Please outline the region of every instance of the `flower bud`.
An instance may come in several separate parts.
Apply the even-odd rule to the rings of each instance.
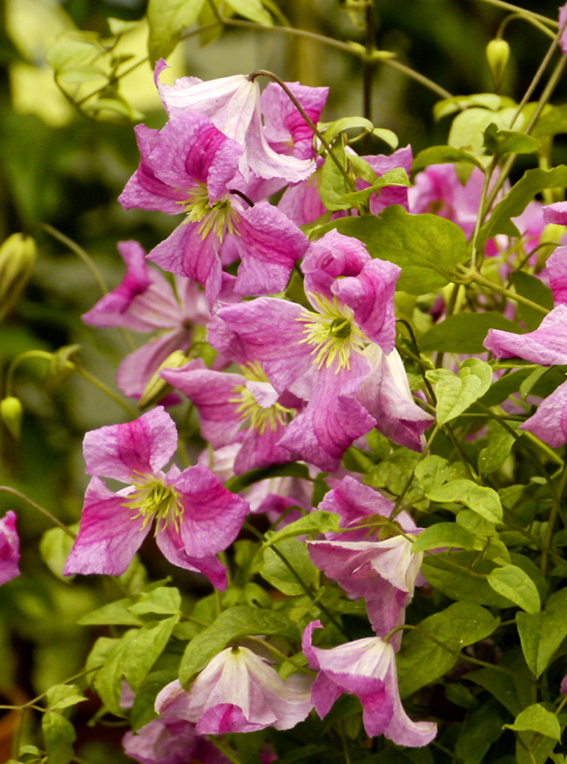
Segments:
[[[49,395],[53,395],[59,387],[65,383],[76,371],[76,367],[72,357],[81,350],[81,346],[77,344],[67,346],[63,346],[53,353],[51,357],[45,383],[46,391]]]
[[[37,255],[37,246],[34,239],[22,233],[16,233],[7,238],[0,247],[0,319],[2,319],[13,305],[19,294],[27,282]]]
[[[148,383],[142,395],[139,400],[138,407],[142,409],[159,401],[173,389],[172,386],[160,377],[160,373],[163,369],[170,368],[180,368],[188,363],[188,358],[182,351],[176,350],[168,356],[162,364],[158,368]]]
[[[510,54],[510,46],[504,39],[496,38],[489,42],[486,49],[486,55],[491,71],[495,89],[498,91],[502,84],[506,67]]]
[[[20,438],[22,417],[23,417],[23,408],[19,399],[9,395],[0,402],[0,417],[13,438],[17,440]]]

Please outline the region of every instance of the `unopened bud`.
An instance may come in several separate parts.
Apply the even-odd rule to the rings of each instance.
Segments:
[[[72,358],[81,350],[81,346],[77,344],[67,346],[63,346],[53,353],[51,357],[45,383],[46,392],[50,395],[53,395],[57,389],[67,381],[76,372],[76,366]]]
[[[30,274],[37,255],[37,246],[34,239],[21,233],[16,233],[7,238],[0,247],[0,320],[4,317],[12,306],[26,283]]]
[[[23,418],[23,408],[19,399],[9,395],[0,402],[0,416],[7,429],[16,440],[20,439],[22,416]]]
[[[495,89],[499,91],[503,80],[505,71],[510,55],[510,46],[504,39],[496,38],[489,42],[486,49],[486,55],[491,71]]]
[[[173,389],[170,384],[160,377],[160,373],[163,369],[170,368],[175,369],[186,365],[189,361],[186,355],[180,350],[176,350],[168,356],[162,364],[158,368],[148,383],[138,403],[139,408],[142,409],[159,401]]]

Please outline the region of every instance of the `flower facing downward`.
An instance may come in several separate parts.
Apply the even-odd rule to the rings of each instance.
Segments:
[[[321,628],[321,622],[315,621],[308,626],[303,635],[303,650],[312,668],[320,670],[312,688],[312,700],[320,717],[324,718],[340,695],[345,692],[357,695],[360,699],[363,709],[363,723],[369,738],[383,734],[396,744],[409,747],[420,747],[429,744],[437,732],[436,724],[429,722],[413,722],[407,715],[402,705],[399,694],[394,649],[390,644],[378,637],[357,640],[331,649],[320,649],[312,646],[312,635],[315,628]]]
[[[232,732],[250,732],[272,726],[279,730],[289,729],[305,719],[313,706],[310,697],[311,678],[304,675],[295,674],[284,681],[277,672],[262,658],[246,647],[240,646],[223,650],[202,670],[188,690],[184,691],[178,679],[168,685],[157,695],[155,709],[165,718],[170,716],[196,723],[196,734],[222,734]]]
[[[201,464],[181,471],[173,465],[166,474],[161,470],[172,457],[177,445],[176,425],[161,406],[132,422],[104,427],[86,434],[84,444],[87,473],[93,475],[86,492],[80,531],[65,565],[64,575],[94,573],[116,575],[123,573],[155,522],[156,543],[171,564],[206,574],[215,586],[222,589],[226,586],[226,571],[215,555],[228,547],[236,537],[249,508],[247,502],[226,490],[212,472]],[[114,494],[97,475],[128,483],[127,487]]]

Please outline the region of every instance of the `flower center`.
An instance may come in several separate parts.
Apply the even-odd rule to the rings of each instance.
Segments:
[[[179,532],[179,520],[183,513],[183,509],[178,500],[178,495],[174,488],[167,486],[159,479],[134,473],[132,484],[136,489],[125,498],[124,506],[137,510],[136,514],[132,516],[132,520],[143,516],[143,529],[147,526],[155,516],[156,522],[155,533],[164,530],[171,521]]]
[[[276,431],[279,425],[285,425],[287,421],[287,415],[293,416],[296,412],[281,405],[277,401],[271,402],[276,395],[259,363],[253,363],[243,371],[244,376],[252,382],[251,386],[241,385],[235,386],[234,391],[238,396],[228,400],[232,403],[239,404],[237,410],[242,420],[249,420],[250,427],[259,431],[262,436],[268,426],[272,431]]]
[[[352,351],[362,353],[369,341],[361,331],[353,320],[354,314],[350,307],[344,305],[340,306],[335,296],[332,302],[323,296],[310,293],[310,297],[315,301],[320,310],[320,313],[305,310],[299,319],[304,325],[304,333],[306,337],[300,342],[315,346],[311,354],[315,356],[314,361],[320,370],[323,366],[330,367],[338,357],[337,373],[343,368],[350,369],[350,356]]]
[[[234,223],[239,221],[238,213],[233,209],[230,201],[225,199],[210,203],[207,188],[204,183],[198,183],[195,187],[188,192],[188,198],[179,204],[184,205],[187,217],[187,222],[200,223],[199,233],[203,239],[211,232],[222,242],[226,233],[234,234]]]

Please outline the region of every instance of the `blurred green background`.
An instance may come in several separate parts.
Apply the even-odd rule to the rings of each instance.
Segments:
[[[120,282],[124,268],[115,248],[118,241],[135,238],[150,250],[178,222],[160,213],[122,210],[116,199],[139,162],[132,122],[95,122],[78,114],[55,86],[45,52],[60,33],[77,28],[106,36],[108,17],[134,21],[144,18],[145,3],[139,0],[5,0],[0,11],[0,242],[15,232],[26,232],[38,240],[39,256],[28,285],[0,327],[0,381],[12,360],[24,351],[80,344],[82,364],[113,388],[116,366],[128,350],[118,330],[92,330],[79,319],[101,296],[94,278],[74,253],[40,227],[47,223],[80,244],[97,263],[112,289]],[[39,541],[50,522],[12,497],[0,493],[0,514],[16,508],[23,547],[22,576],[0,590],[0,691],[10,697],[16,688],[28,698],[79,670],[94,635],[74,624],[79,616],[105,601],[105,584],[93,579],[75,580],[71,587],[47,571],[38,553]],[[14,387],[25,408],[22,441],[15,441],[4,428],[0,434],[1,482],[21,490],[69,524],[79,519],[86,482],[80,444],[86,430],[125,420],[126,415],[118,405],[81,377],[72,377],[57,393],[48,396],[43,385],[47,362],[31,358],[17,368]],[[376,44],[454,94],[490,92],[492,85],[484,50],[508,12],[479,0],[376,0]],[[208,79],[265,68],[288,80],[332,87],[324,120],[362,113],[361,67],[357,57],[323,44],[271,32],[230,28],[204,48],[196,35],[181,43],[170,59],[172,77],[188,74]],[[450,121],[433,122],[431,109],[439,96],[396,70],[380,63],[373,74],[372,117],[375,124],[397,132],[402,147],[410,142],[415,151],[446,141]],[[278,7],[294,26],[337,39],[365,42],[361,15],[336,0],[281,0]],[[549,46],[549,39],[523,20],[512,19],[505,34],[513,50],[502,93],[519,100]],[[165,121],[148,62],[123,81],[122,92],[150,126],[159,127]],[[119,747],[107,748],[102,736],[85,728],[79,750],[89,761],[122,762]],[[144,21],[124,35],[120,45],[138,58],[145,56],[147,27]],[[525,0],[522,6],[556,19],[557,0]],[[567,81],[556,90],[554,103],[567,102]],[[108,730],[109,745],[119,741],[122,731]],[[559,141],[556,148],[558,162],[567,157],[567,150]],[[85,720],[94,711],[79,709]]]

